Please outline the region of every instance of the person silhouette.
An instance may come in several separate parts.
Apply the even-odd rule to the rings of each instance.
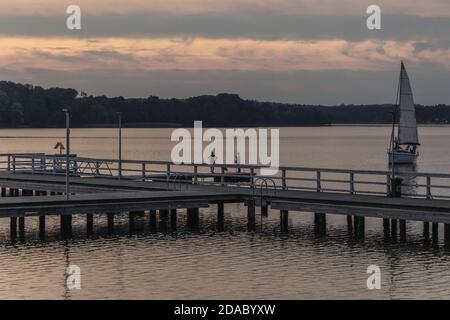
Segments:
[[[209,157],[208,158],[211,166],[210,171],[211,169],[211,173],[214,173],[214,166],[216,162],[217,158],[215,154],[215,152],[213,149]]]
[[[238,152],[235,156],[235,157],[234,161],[235,165],[239,165],[240,163],[240,155]],[[241,168],[239,166],[237,169],[238,174],[239,173],[241,172]]]

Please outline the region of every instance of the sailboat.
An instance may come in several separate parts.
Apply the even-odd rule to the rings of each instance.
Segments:
[[[402,60],[401,65],[400,77],[397,97],[397,101],[393,111],[393,118],[391,140],[390,147],[388,151],[389,161],[390,164],[414,164],[419,154],[418,151],[419,142],[415,108],[413,95],[408,75],[404,64]],[[396,120],[398,117],[397,130],[395,130]]]

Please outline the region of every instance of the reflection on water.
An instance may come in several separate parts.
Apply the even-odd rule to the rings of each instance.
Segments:
[[[423,224],[418,222],[406,222],[406,239],[397,239],[397,234],[385,233],[381,219],[366,218],[364,237],[357,236],[347,224],[347,216],[326,215],[326,229],[316,228],[314,213],[293,212],[289,214],[289,233],[279,232],[279,212],[270,210],[268,218],[257,216],[256,232],[247,232],[246,208],[241,205],[226,204],[225,209],[225,227],[223,232],[218,232],[216,208],[202,209],[200,225],[194,229],[186,227],[186,215],[180,210],[176,231],[169,221],[159,222],[156,228],[150,228],[148,214],[136,218],[135,227],[130,230],[127,214],[116,215],[114,231],[108,229],[106,215],[94,215],[94,234],[86,236],[86,217],[82,215],[74,216],[72,237],[66,238],[60,237],[58,216],[47,219],[45,240],[39,240],[39,218],[26,218],[26,232],[23,238],[11,242],[9,235],[9,219],[0,219],[0,299],[23,298],[79,299],[84,298],[136,298],[141,299],[226,298],[307,299],[330,298],[371,299],[398,298],[450,298],[450,252],[443,247],[443,228],[439,225],[439,237],[433,241],[423,235]],[[286,128],[281,130],[280,160],[283,164],[316,167],[330,167],[387,170],[385,151],[389,138],[389,131],[384,128],[331,127],[327,128]],[[450,128],[420,128],[423,145],[417,168],[399,168],[398,174],[403,176],[408,185],[418,184],[418,180],[409,174],[419,171],[450,172]],[[170,154],[170,129],[125,129],[124,153],[128,159],[167,159]],[[63,130],[1,130],[0,135],[0,152],[51,152],[55,141],[63,135]],[[99,130],[82,129],[74,131],[73,151],[84,156],[115,157],[115,131],[110,129]],[[70,291],[65,286],[65,268],[72,264],[79,266],[82,274],[81,291]],[[382,289],[370,291],[366,288],[367,266],[377,264],[382,270]],[[33,137],[32,145],[27,137]]]
[[[0,221],[1,242],[0,255],[0,298],[136,298],[141,299],[174,298],[313,298],[374,298],[450,298],[449,264],[450,252],[443,248],[443,238],[435,246],[422,236],[422,223],[407,222],[407,238],[405,242],[397,241],[397,237],[384,237],[381,219],[366,219],[366,231],[364,237],[357,237],[348,230],[345,216],[328,215],[325,234],[316,230],[313,213],[291,213],[289,217],[290,233],[279,232],[279,213],[272,210],[254,232],[247,232],[245,209],[242,205],[225,205],[225,232],[217,232],[216,208],[202,210],[200,225],[196,229],[188,228],[184,212],[179,211],[176,231],[172,229],[169,222],[150,229],[148,214],[136,218],[135,228],[130,231],[127,214],[116,216],[114,232],[108,229],[105,215],[95,215],[95,230],[92,236],[86,236],[86,218],[82,215],[74,217],[73,236],[65,240],[59,233],[59,221],[57,217],[49,218],[46,241],[39,240],[38,222],[31,218],[27,219],[27,232],[24,240],[13,242],[8,238],[8,221]],[[71,264],[80,266],[82,274],[82,290],[72,291],[65,288],[65,268]],[[382,273],[382,290],[372,292],[366,288],[366,268],[372,264],[380,266]]]
[[[417,171],[417,164],[402,164],[395,166],[395,172],[396,176],[403,179],[402,184],[402,194],[413,195],[418,194],[418,187],[417,187],[419,183],[418,178],[415,174]]]

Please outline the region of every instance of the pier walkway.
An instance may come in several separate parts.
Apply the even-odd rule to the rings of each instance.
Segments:
[[[28,216],[39,216],[41,226],[45,234],[45,215],[61,215],[61,231],[71,230],[71,216],[75,214],[86,214],[89,225],[93,214],[108,214],[108,223],[113,223],[114,213],[129,212],[131,224],[135,214],[149,212],[151,222],[155,220],[157,210],[162,218],[169,214],[175,218],[178,210],[186,209],[189,221],[195,224],[198,219],[199,210],[216,204],[219,224],[223,224],[224,203],[244,203],[248,208],[248,230],[254,229],[256,222],[256,208],[260,207],[261,215],[267,215],[270,209],[280,211],[280,227],[283,232],[288,230],[289,212],[312,212],[316,214],[316,223],[326,224],[326,214],[338,214],[347,216],[348,224],[359,234],[364,233],[364,217],[373,217],[382,219],[384,227],[390,230],[399,227],[401,234],[405,232],[406,220],[424,221],[424,234],[432,223],[432,232],[437,233],[438,223],[444,224],[445,243],[450,241],[450,175],[430,173],[402,172],[397,173],[403,180],[403,197],[390,197],[390,172],[384,171],[352,170],[316,168],[282,167],[278,176],[269,177],[258,175],[260,166],[236,165],[216,165],[212,174],[210,165],[176,164],[164,161],[123,161],[119,167],[118,160],[71,157],[69,165],[70,177],[70,198],[66,198],[65,158],[61,156],[38,154],[6,154],[1,162],[0,177],[1,196],[0,201],[0,218],[11,218],[11,236],[15,236],[19,218],[19,232],[24,229],[24,219]]]

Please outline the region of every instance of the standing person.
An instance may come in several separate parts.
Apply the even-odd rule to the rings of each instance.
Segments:
[[[216,162],[217,156],[216,158],[215,152],[216,151],[212,150],[211,154],[208,158],[211,166],[211,173],[214,173],[214,166]]]
[[[238,152],[235,156],[235,165],[239,165],[240,163],[240,155]],[[241,168],[239,166],[237,169],[238,174],[239,173],[241,172]]]

